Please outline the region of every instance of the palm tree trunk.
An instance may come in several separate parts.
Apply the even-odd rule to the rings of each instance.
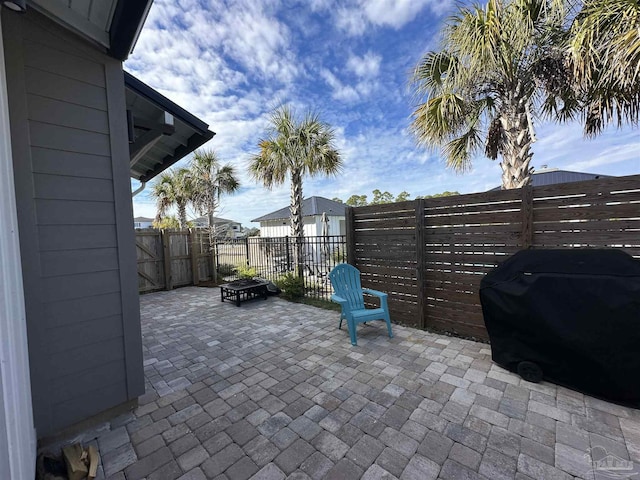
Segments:
[[[212,277],[213,282],[217,282],[218,277],[217,272],[218,265],[217,264],[217,259],[216,250],[217,246],[216,241],[216,234],[213,214],[214,212],[214,206],[210,203],[207,207],[208,232],[210,265]]]
[[[512,189],[524,187],[530,183],[532,171],[530,164],[533,154],[531,150],[532,139],[528,116],[526,110],[526,99],[513,96],[511,100],[511,105],[500,119],[506,138],[506,144],[501,164],[502,172],[502,189]]]
[[[182,204],[178,204],[178,211],[179,223],[180,229],[185,229],[187,228],[186,209],[186,205]]]
[[[291,197],[290,210],[292,237],[295,239],[295,254],[297,270],[297,275],[302,278],[304,269],[304,257],[303,244],[304,232],[303,225],[302,204],[303,200],[302,191],[302,174],[300,169],[296,168],[291,170]]]

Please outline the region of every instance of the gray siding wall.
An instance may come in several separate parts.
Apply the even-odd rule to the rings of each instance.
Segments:
[[[5,45],[15,174],[25,293],[34,414],[38,437],[51,435],[63,428],[138,396],[144,391],[139,312],[130,190],[122,65],[31,10],[25,15],[4,15],[2,19]]]

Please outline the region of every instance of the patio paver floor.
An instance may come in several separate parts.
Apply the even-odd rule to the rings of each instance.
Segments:
[[[97,442],[102,458],[100,476],[115,480],[284,479],[520,479],[610,478],[605,470],[593,470],[592,461],[607,455],[631,469],[625,473],[640,472],[640,411],[615,405],[550,383],[532,384],[491,363],[490,346],[394,325],[394,339],[387,338],[383,321],[358,328],[358,347],[350,346],[347,329],[337,330],[338,313],[273,298],[244,303],[239,308],[228,302],[220,303],[218,289],[191,287],[141,296],[141,303],[146,392],[136,409],[73,439]]]

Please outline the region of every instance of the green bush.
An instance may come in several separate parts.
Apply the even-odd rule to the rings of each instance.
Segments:
[[[236,272],[240,279],[252,279],[258,275],[256,268],[248,266],[248,265],[241,264],[236,267]]]
[[[299,277],[293,273],[289,272],[280,277],[275,283],[282,291],[282,295],[285,299],[292,300],[298,299],[304,296],[305,292],[304,282],[303,278]]]
[[[234,265],[223,263],[225,264],[219,264],[218,267],[218,274],[222,276],[231,276],[236,274],[236,268]]]
[[[346,262],[347,258],[346,251],[342,251],[338,249],[337,249],[332,252],[332,257],[335,263],[337,264]]]

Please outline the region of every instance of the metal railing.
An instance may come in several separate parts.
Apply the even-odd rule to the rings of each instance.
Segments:
[[[296,239],[291,237],[249,237],[242,239],[227,239],[218,241],[215,248],[216,262],[219,276],[226,281],[231,281],[238,278],[238,268],[247,267],[254,268],[258,276],[275,282],[284,275],[295,272],[297,259],[296,251],[297,245]],[[331,286],[327,274],[338,264],[346,261],[346,239],[344,235],[304,237],[302,242],[303,258],[303,277],[306,297],[328,300],[332,292]]]

